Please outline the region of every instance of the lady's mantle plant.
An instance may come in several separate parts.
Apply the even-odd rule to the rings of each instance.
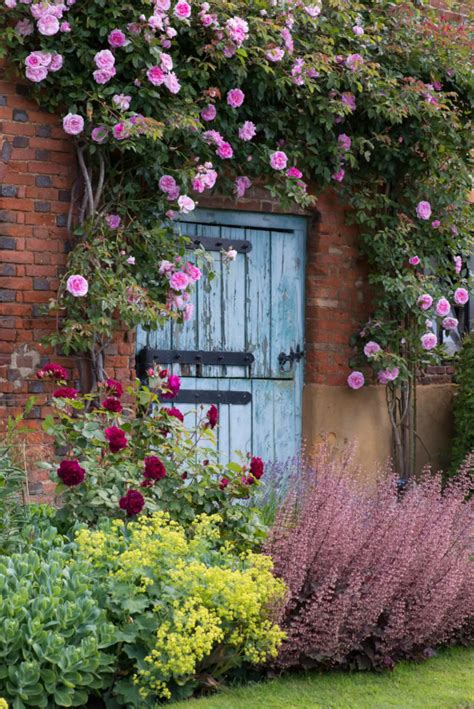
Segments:
[[[470,183],[472,81],[468,27],[451,25],[438,14],[401,0],[372,3],[332,0],[242,0],[204,3],[163,0],[135,2],[21,2],[6,0],[0,22],[4,47],[41,105],[62,115],[64,131],[74,137],[80,170],[69,221],[79,224],[78,243],[70,256],[66,278],[51,308],[64,316],[52,341],[67,350],[92,352],[96,379],[103,379],[102,353],[120,319],[126,325],[156,326],[168,317],[190,317],[189,286],[181,276],[172,283],[168,272],[151,267],[162,259],[182,275],[183,244],[176,243],[171,220],[194,210],[198,196],[215,188],[242,196],[257,178],[287,205],[294,200],[304,207],[311,204],[305,181],[312,180],[319,190],[333,184],[354,208],[354,218],[360,228],[360,245],[370,264],[374,298],[374,315],[362,331],[360,351],[386,389],[399,471],[408,474],[413,468],[415,413],[413,385],[417,368],[433,360],[435,308],[445,330],[455,326],[454,317],[440,301],[461,306],[467,288],[465,258],[469,252],[472,221],[465,202]],[[357,368],[348,382],[355,389],[365,382]],[[425,308],[428,295],[435,304]]]

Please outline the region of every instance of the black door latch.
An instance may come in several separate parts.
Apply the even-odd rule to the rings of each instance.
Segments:
[[[295,351],[291,347],[289,354],[281,352],[278,357],[279,368],[281,373],[286,373],[291,371],[295,362],[299,362],[300,360],[304,358],[304,352],[297,344]]]

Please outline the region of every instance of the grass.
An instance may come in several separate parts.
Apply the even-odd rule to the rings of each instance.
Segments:
[[[379,673],[338,673],[290,675],[280,679],[224,689],[212,696],[172,704],[173,709],[252,709],[422,709],[474,709],[474,647],[469,649],[460,648],[445,650],[435,657],[423,663],[399,663],[393,672]]]

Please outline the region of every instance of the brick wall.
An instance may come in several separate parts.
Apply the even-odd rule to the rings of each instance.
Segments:
[[[46,416],[44,385],[34,377],[38,367],[51,359],[69,368],[73,379],[77,377],[73,359],[63,357],[42,347],[39,342],[42,337],[56,327],[56,320],[41,314],[41,307],[56,293],[60,276],[64,268],[70,235],[66,227],[72,186],[75,176],[75,159],[72,142],[65,135],[57,117],[39,110],[36,103],[27,98],[29,88],[8,77],[5,67],[0,65],[0,428],[9,415],[20,412],[27,398],[34,394],[38,405],[31,410],[28,421],[32,431],[29,441],[28,462],[44,456],[44,442],[38,430],[38,420]],[[130,377],[133,360],[133,336],[122,332],[108,349],[108,373],[123,379]],[[30,493],[38,500],[47,499],[51,489],[45,471],[37,470],[31,482]]]

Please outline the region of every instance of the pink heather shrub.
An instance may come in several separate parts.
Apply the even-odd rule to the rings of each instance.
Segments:
[[[470,486],[469,471],[474,469],[474,454],[465,464],[458,477],[442,492],[440,476],[426,473],[418,482],[411,484],[401,493],[388,470],[373,489],[361,482],[360,471],[356,477],[351,450],[336,459],[323,447],[311,469],[301,469],[298,478],[290,483],[287,496],[277,514],[265,551],[273,557],[276,573],[288,586],[286,605],[274,612],[287,635],[276,662],[277,667],[349,667],[362,669],[390,667],[401,658],[422,657],[436,646],[460,639],[466,641],[469,627],[474,630],[474,564],[472,557],[474,542],[474,499],[465,502]]]

